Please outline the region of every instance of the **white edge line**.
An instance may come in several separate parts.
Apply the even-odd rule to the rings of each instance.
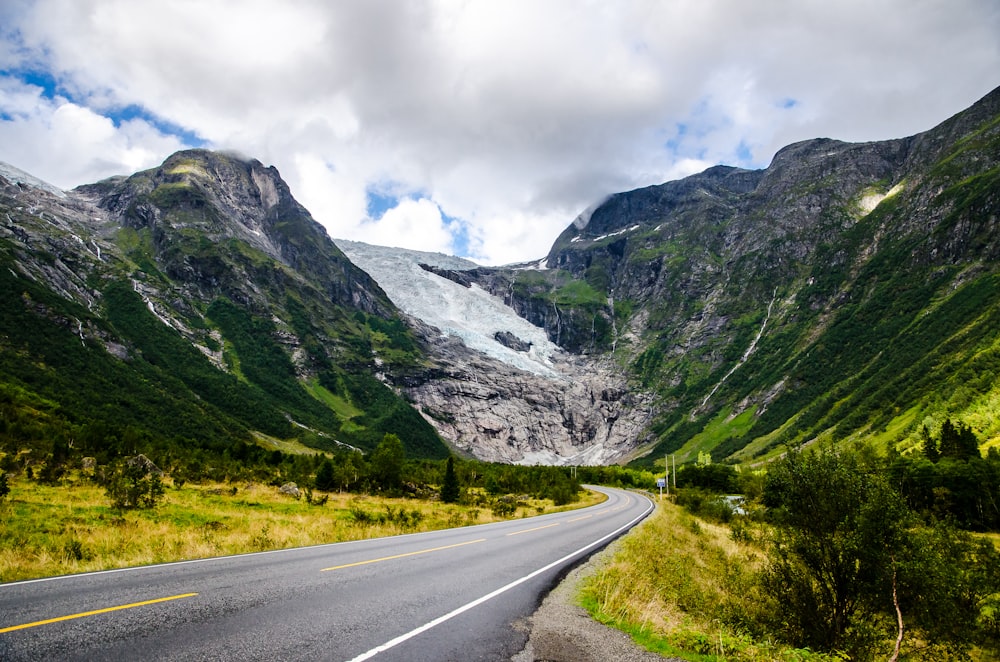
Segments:
[[[380,653],[390,649],[420,634],[502,594],[515,587],[563,563],[631,527],[646,516],[654,507],[653,502],[647,498],[648,507],[644,512],[623,526],[595,541],[537,570],[460,607],[429,622],[353,658],[347,662],[361,662],[369,659]]]

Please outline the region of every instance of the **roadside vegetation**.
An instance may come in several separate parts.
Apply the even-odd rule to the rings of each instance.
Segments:
[[[444,503],[429,484],[421,497],[318,490],[307,486],[285,492],[275,485],[244,480],[230,481],[176,482],[166,476],[161,482],[161,494],[151,506],[120,508],[88,471],[73,469],[52,486],[20,475],[13,478],[4,473],[1,484],[9,487],[5,497],[0,489],[0,582],[89,571],[396,535],[517,518],[591,505],[604,498],[593,492],[574,493],[572,501],[556,507],[552,499],[519,494],[490,495],[483,487],[462,486],[462,495],[455,503]]]
[[[622,541],[615,557],[589,579],[581,596],[582,603],[597,619],[624,630],[649,649],[688,660],[994,660],[1000,658],[1000,556],[993,535],[999,528],[996,478],[1000,464],[995,452],[982,459],[968,430],[947,423],[938,437],[926,436],[924,452],[910,457],[884,457],[863,446],[792,451],[760,472],[741,472],[703,457],[702,465],[687,465],[677,474],[678,488],[636,532]]]
[[[485,463],[452,457],[445,460],[408,458],[401,438],[390,433],[368,454],[350,448],[324,453],[285,444],[286,451],[239,443],[214,452],[210,448],[184,453],[172,445],[162,445],[127,428],[117,433],[86,427],[69,438],[61,434],[51,441],[0,445],[0,582],[77,572],[401,534],[529,516],[592,504],[603,497],[581,490],[579,478],[567,467],[526,467]]]

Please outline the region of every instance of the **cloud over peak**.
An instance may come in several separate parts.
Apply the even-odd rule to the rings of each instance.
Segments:
[[[286,2],[69,0],[12,1],[0,15],[0,158],[64,187],[157,164],[172,151],[194,145],[236,150],[277,166],[297,197],[334,236],[465,255],[489,263],[520,261],[543,255],[556,235],[589,205],[613,192],[666,181],[716,163],[761,168],[786,143],[813,137],[864,140],[898,137],[924,130],[972,103],[1000,82],[1000,8],[991,0],[915,3],[910,0],[748,3],[737,0],[595,2],[389,1],[334,3],[312,0]],[[371,218],[368,193],[390,181],[384,200],[395,204]]]

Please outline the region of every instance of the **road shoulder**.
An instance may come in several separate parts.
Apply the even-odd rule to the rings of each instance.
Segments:
[[[511,662],[605,662],[609,660],[624,662],[662,662],[679,658],[667,658],[645,650],[634,643],[628,635],[594,620],[587,611],[578,605],[577,599],[583,580],[613,558],[620,543],[616,541],[570,571],[564,580],[551,591],[528,621],[529,638],[524,650],[511,658]]]

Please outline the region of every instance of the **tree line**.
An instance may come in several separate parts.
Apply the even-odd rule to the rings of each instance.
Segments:
[[[44,484],[59,485],[76,471],[103,485],[114,505],[120,508],[152,507],[164,495],[163,478],[169,476],[174,487],[203,482],[257,482],[277,486],[292,483],[303,489],[324,492],[343,492],[437,499],[450,503],[466,501],[504,510],[502,496],[550,499],[558,506],[579,500],[580,478],[568,467],[505,465],[450,456],[446,459],[409,458],[401,438],[387,433],[372,451],[366,453],[348,446],[329,452],[293,454],[241,442],[216,446],[192,441],[166,441],[131,427],[112,428],[102,424],[90,424],[71,429],[58,428],[52,440],[38,441],[28,449],[17,443],[5,443],[3,423],[0,419],[0,479],[6,489],[9,475],[16,474]]]

